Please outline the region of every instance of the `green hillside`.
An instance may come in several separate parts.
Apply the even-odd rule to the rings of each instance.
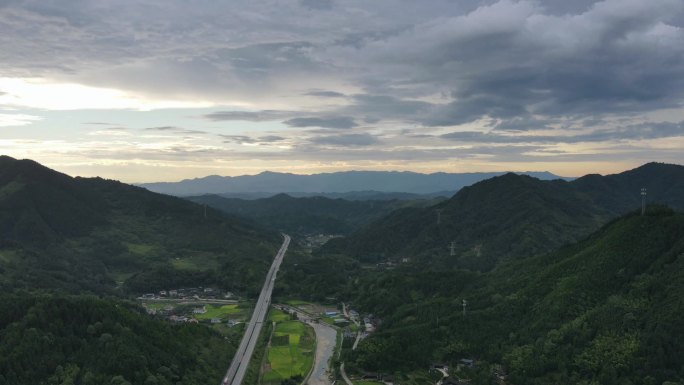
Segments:
[[[351,358],[356,365],[369,370],[400,371],[427,367],[430,362],[439,361],[455,364],[462,358],[475,358],[478,363],[475,368],[462,371],[460,375],[473,380],[475,384],[490,384],[492,364],[502,364],[508,371],[510,384],[661,384],[665,381],[681,381],[684,377],[684,359],[680,353],[684,348],[684,270],[684,215],[658,206],[650,207],[645,217],[634,213],[614,221],[582,241],[546,255],[531,256],[510,261],[485,274],[462,271],[438,271],[428,268],[417,274],[401,269],[383,274],[382,278],[366,276],[358,281],[354,292],[358,306],[379,315],[383,320],[379,332],[361,345],[359,351]],[[465,316],[461,313],[461,300],[468,300],[468,310]]]
[[[0,385],[68,385],[195,384],[218,383],[231,360],[240,335],[240,328],[220,332],[203,325],[174,325],[147,315],[141,307],[121,299],[150,291],[183,287],[210,286],[252,295],[259,290],[267,270],[281,242],[280,234],[267,231],[215,210],[181,199],[162,195],[114,181],[97,178],[72,178],[31,161],[0,157],[0,292],[0,381]]]
[[[571,182],[559,180],[543,181],[527,176],[510,173],[483,181],[462,189],[451,199],[431,207],[399,210],[371,223],[346,238],[331,240],[321,251],[321,255],[344,255],[366,262],[401,259],[406,257],[448,267],[454,266],[483,271],[493,268],[500,259],[547,252],[581,239],[614,217],[623,214],[640,206],[640,190],[643,186],[649,190],[648,201],[667,204],[676,209],[684,209],[684,167],[680,166],[652,163],[621,174],[605,176],[590,175]],[[453,241],[454,255],[449,251]]]
[[[107,292],[119,287],[134,293],[180,286],[216,285],[237,291],[256,291],[280,243],[280,236],[275,232],[269,233],[212,209],[205,211],[202,206],[177,198],[166,196],[114,181],[97,178],[72,178],[44,167],[32,161],[1,157],[0,162],[0,286],[6,290],[21,288],[31,290],[37,289],[102,292]]]
[[[185,198],[195,202],[204,204],[230,214],[255,222],[260,225],[298,235],[317,234],[348,234],[352,232],[373,219],[377,219],[399,208],[406,207],[423,207],[434,204],[441,199],[403,201],[393,200],[356,200],[334,199],[319,196],[295,198],[286,194],[279,194],[271,197],[252,200],[233,198],[226,198],[216,195],[208,195]]]
[[[56,385],[60,384],[109,385],[153,384],[162,385],[182,384],[187,385],[218,383],[233,355],[240,336],[236,334],[226,338],[209,328],[198,325],[175,325],[152,319],[132,304],[86,296],[66,297],[0,295],[0,385]]]

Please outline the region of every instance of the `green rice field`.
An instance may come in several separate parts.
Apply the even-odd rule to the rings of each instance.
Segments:
[[[282,311],[278,310],[272,309],[269,314],[269,318],[268,316],[269,321],[276,322],[286,321],[290,320],[290,315]]]
[[[273,311],[269,317],[273,321],[277,322],[270,345],[267,352],[267,356],[264,365],[263,379],[262,384],[279,384],[283,380],[298,375],[305,377],[309,372],[313,364],[315,349],[315,337],[313,329],[309,326],[301,322],[286,320],[290,318],[286,313]]]

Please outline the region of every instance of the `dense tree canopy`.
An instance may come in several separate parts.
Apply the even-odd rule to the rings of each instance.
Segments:
[[[209,328],[199,325],[174,325],[150,318],[135,305],[112,299],[102,299],[86,296],[47,296],[3,295],[0,299],[0,384],[7,385],[43,384],[47,385],[156,384],[205,384],[218,382],[232,357],[239,335],[233,335],[228,339]]]

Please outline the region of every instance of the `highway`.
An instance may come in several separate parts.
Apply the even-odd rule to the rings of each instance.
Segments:
[[[271,301],[271,297],[277,273],[284,256],[288,248],[291,238],[287,235],[283,233],[284,241],[273,262],[269,271],[258,299],[251,319],[247,325],[243,338],[237,350],[229,368],[221,384],[224,385],[240,385],[244,377],[254,350],[264,321],[269,309]]]

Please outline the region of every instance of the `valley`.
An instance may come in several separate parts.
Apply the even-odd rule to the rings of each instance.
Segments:
[[[684,166],[650,164],[617,175],[581,177],[572,181],[544,181],[517,174],[501,175],[463,188],[450,199],[363,201],[281,195],[249,201],[214,197],[172,198],[111,181],[72,178],[27,161],[3,158],[0,166],[0,223],[4,224],[0,261],[1,306],[5,309],[0,319],[1,350],[0,384],[62,383],[71,379],[82,384],[109,382],[114,384],[219,382],[235,385],[330,385],[335,381],[363,384],[463,384],[628,383],[678,381],[683,337],[679,328],[684,312],[681,301],[684,246]],[[103,358],[102,353],[131,367],[130,354],[157,355],[161,361],[144,361],[126,374]],[[648,202],[642,214],[637,186],[648,186]],[[25,370],[34,355],[45,363],[30,373]],[[159,351],[183,351],[184,363]],[[294,237],[276,235],[282,229],[294,232]],[[178,342],[186,344],[184,349],[170,347]],[[149,337],[130,341],[143,332]]]
[[[0,0],[0,385],[684,385],[684,0],[382,0],[80,1]]]

